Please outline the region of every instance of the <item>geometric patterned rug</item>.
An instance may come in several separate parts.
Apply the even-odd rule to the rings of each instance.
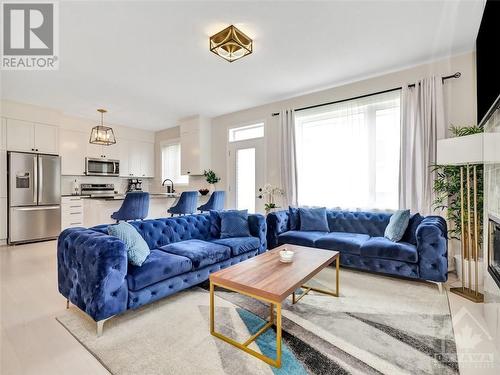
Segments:
[[[152,304],[116,317],[106,322],[103,337],[95,337],[95,324],[74,306],[56,319],[79,341],[113,374],[364,374],[458,374],[457,356],[449,307],[446,292],[440,294],[434,284],[399,279],[356,271],[341,269],[340,286],[340,297],[336,298],[311,292],[293,306],[289,299],[283,303],[283,345],[282,368],[276,369],[210,335],[208,327],[208,301],[207,284],[193,288]],[[216,330],[242,342],[261,327],[268,314],[268,307],[260,302],[233,292],[216,289]],[[271,357],[275,356],[275,331],[269,329],[249,347]],[[311,283],[326,288],[331,288],[334,280],[334,268],[326,268]]]

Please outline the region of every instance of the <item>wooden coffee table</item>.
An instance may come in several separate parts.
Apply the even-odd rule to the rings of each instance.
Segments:
[[[296,303],[311,290],[337,297],[339,293],[339,266],[340,252],[294,245],[282,245],[272,250],[225,269],[221,270],[210,275],[210,331],[212,335],[254,356],[275,367],[281,367],[281,360],[282,350],[281,346],[282,324],[281,304],[288,296],[292,295],[292,303]],[[243,343],[238,342],[215,331],[214,310],[214,290],[215,286],[230,290],[270,304],[270,318],[262,328]],[[336,261],[336,288],[335,292],[303,285],[333,261]],[[274,325],[276,326],[276,358],[272,359],[248,347],[259,336]],[[295,252],[292,263],[280,263],[279,251],[285,248]],[[300,287],[304,288],[304,292],[297,299],[294,292]],[[274,307],[276,307],[276,318],[274,314]]]

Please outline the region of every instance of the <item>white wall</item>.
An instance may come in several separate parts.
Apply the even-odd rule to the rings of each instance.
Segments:
[[[434,74],[440,76],[448,75],[460,71],[462,75],[459,79],[446,80],[444,91],[446,110],[446,116],[448,124],[463,125],[471,125],[476,123],[475,55],[471,53],[465,54],[387,74],[352,83],[326,90],[309,94],[224,115],[212,119],[212,166],[219,173],[227,187],[227,131],[228,127],[251,122],[265,120],[266,128],[267,162],[267,182],[279,185],[279,170],[277,148],[277,131],[278,117],[272,117],[271,114],[285,108],[299,108],[358,96],[394,88],[414,82],[418,79]]]

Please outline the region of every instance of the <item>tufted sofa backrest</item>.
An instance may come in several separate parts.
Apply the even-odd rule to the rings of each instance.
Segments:
[[[366,234],[374,237],[377,236],[384,236],[385,229],[389,222],[392,213],[378,212],[363,212],[361,211],[357,212],[334,210],[327,210],[327,216],[330,232],[344,232]]]
[[[214,237],[218,233],[211,233],[211,221],[209,215],[202,214],[190,215],[178,217],[152,219],[140,221],[133,221],[128,222],[135,227],[147,243],[150,249],[154,249],[171,243],[193,239],[208,240]],[[107,225],[100,225],[91,229],[93,229],[107,234]]]

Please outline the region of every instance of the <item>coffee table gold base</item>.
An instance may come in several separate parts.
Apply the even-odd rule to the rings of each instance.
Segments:
[[[339,263],[340,257],[337,257],[335,263],[336,261],[336,291],[334,292],[329,290],[312,287],[305,285],[304,284],[301,288],[305,289],[304,290],[303,294],[302,292],[299,297],[296,297],[296,293],[294,291],[292,294],[292,303],[295,304],[306,295],[311,291],[313,291],[324,294],[336,297],[339,297]]]
[[[282,347],[281,339],[282,335],[282,324],[281,303],[277,303],[245,292],[210,282],[210,333],[214,336],[230,344],[267,363],[272,366],[279,368],[281,367]],[[215,316],[214,293],[215,285],[250,297],[270,304],[270,316],[269,321],[254,334],[243,343],[240,343],[235,340],[215,331]],[[262,334],[273,326],[276,326],[276,358],[274,359],[266,356],[248,347],[253,342]],[[274,316],[274,306],[276,306],[276,320]]]

